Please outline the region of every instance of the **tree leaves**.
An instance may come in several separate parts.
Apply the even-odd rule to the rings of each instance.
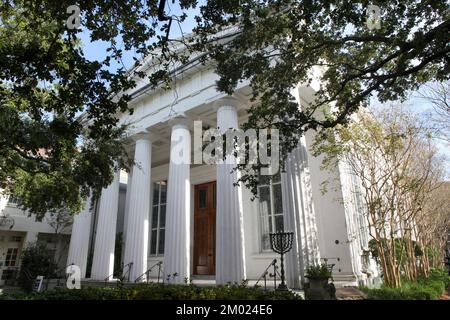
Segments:
[[[125,127],[118,127],[118,112],[129,112],[128,103],[130,98],[125,92],[135,86],[135,79],[143,74],[129,72],[124,68],[110,69],[111,61],[121,62],[124,50],[135,50],[143,56],[155,47],[149,43],[157,32],[157,1],[93,1],[80,4],[82,24],[90,33],[91,41],[102,40],[109,44],[106,58],[102,61],[90,61],[85,58],[79,36],[80,30],[66,29],[67,9],[71,1],[3,1],[1,5],[0,48],[0,182],[3,193],[12,194],[21,198],[22,207],[39,219],[48,211],[64,210],[74,213],[78,211],[89,190],[93,190],[95,196],[112,181],[114,167],[128,168],[130,162],[123,146]],[[159,74],[155,74],[155,83],[166,80]],[[123,49],[117,46],[119,38],[125,44]],[[195,1],[184,1],[184,6],[188,7]]]
[[[139,78],[148,77],[152,87],[171,88],[172,75],[170,71],[175,64],[188,62],[192,53],[201,53],[203,63],[213,60],[220,78],[217,84],[219,90],[231,95],[240,81],[250,80],[254,101],[246,127],[259,128],[274,127],[280,130],[283,156],[296,146],[299,137],[307,130],[319,130],[348,122],[350,116],[375,93],[383,101],[403,98],[407,92],[432,79],[442,81],[449,76],[448,5],[443,1],[378,1],[382,12],[380,30],[369,30],[366,25],[368,3],[348,1],[237,0],[229,1],[209,0],[202,4],[192,39],[169,39],[171,21],[182,21],[186,16],[186,10],[197,5],[195,0],[179,1],[182,11],[179,17],[170,17],[165,13],[164,1],[90,1],[80,4],[82,26],[90,33],[91,41],[100,40],[109,44],[104,61],[89,61],[84,56],[79,35],[81,30],[66,29],[68,1],[16,1],[2,1],[0,17],[0,112],[0,183],[6,192],[29,198],[25,208],[42,216],[43,205],[34,202],[39,200],[26,192],[26,183],[35,186],[33,192],[42,196],[45,192],[63,192],[68,197],[47,195],[43,200],[48,206],[78,208],[82,200],[71,195],[85,195],[88,188],[96,188],[96,194],[111,181],[113,162],[127,168],[127,154],[121,146],[125,128],[117,128],[117,113],[130,111],[128,105],[131,97],[127,95]],[[305,85],[313,81],[315,76],[320,83],[320,89],[311,101],[305,101],[300,109],[290,93],[298,84]],[[125,50],[135,50],[137,67],[145,58],[160,66],[154,70],[144,72],[139,68],[126,70],[121,62]],[[52,189],[45,189],[49,182],[62,184]],[[112,61],[123,66],[115,70],[111,69]],[[36,181],[43,182],[42,191]],[[243,175],[254,182],[252,175]]]

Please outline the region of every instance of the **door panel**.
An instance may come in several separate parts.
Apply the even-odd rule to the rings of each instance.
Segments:
[[[215,204],[216,200],[215,195],[216,182],[211,182],[195,186],[194,198],[194,269],[194,274],[199,275],[215,275],[215,217],[216,213]]]

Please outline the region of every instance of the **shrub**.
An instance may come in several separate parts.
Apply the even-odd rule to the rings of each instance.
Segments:
[[[242,285],[231,285],[211,287],[198,287],[194,285],[175,285],[153,284],[141,284],[128,287],[89,287],[78,290],[74,289],[72,290],[59,288],[38,293],[34,293],[21,295],[0,296],[0,299],[42,300],[301,300],[300,296],[288,291],[283,292],[279,291],[264,291],[260,289],[247,287]]]
[[[45,245],[36,243],[29,243],[23,250],[21,256],[21,265],[19,273],[18,280],[20,287],[26,292],[31,292],[32,290],[33,283],[37,276],[41,275],[47,278],[51,278],[56,276],[57,265],[54,261],[53,257],[48,251]]]
[[[396,260],[405,262],[408,258],[407,253],[405,249],[407,241],[411,241],[414,248],[414,256],[419,257],[423,255],[423,250],[417,242],[411,240],[407,240],[399,238],[394,239],[394,243],[396,255]],[[368,244],[369,245],[369,249],[373,258],[380,264],[377,242],[375,239],[371,239]],[[391,249],[386,240],[387,239],[381,239],[381,246],[384,248],[385,252],[391,252]]]
[[[311,278],[309,279],[320,278],[330,278],[332,274],[331,275],[331,271],[327,265],[328,264],[320,264],[322,265],[312,266],[308,267],[306,270],[306,277]]]
[[[450,278],[445,270],[432,270],[430,276],[427,278],[422,277],[416,282],[402,281],[402,288],[393,288],[382,286],[379,289],[361,288],[368,296],[369,299],[374,300],[436,300],[440,298],[445,289],[449,286],[450,282],[449,283]]]

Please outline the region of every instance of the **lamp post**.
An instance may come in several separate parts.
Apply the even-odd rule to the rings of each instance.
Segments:
[[[285,282],[284,260],[283,256],[292,249],[293,239],[293,232],[288,232],[280,231],[282,232],[270,233],[270,242],[272,250],[280,255],[281,269],[281,282],[277,289],[280,290],[288,290]]]

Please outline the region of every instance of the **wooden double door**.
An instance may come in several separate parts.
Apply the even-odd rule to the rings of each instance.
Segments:
[[[216,181],[206,183],[194,186],[194,245],[193,268],[193,273],[196,275],[215,275],[215,252],[216,230]]]

